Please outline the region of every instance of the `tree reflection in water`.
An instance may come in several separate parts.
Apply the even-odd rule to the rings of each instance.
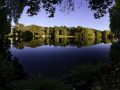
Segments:
[[[92,39],[90,38],[52,38],[48,37],[44,38],[41,37],[37,38],[33,38],[32,40],[32,38],[28,40],[29,39],[23,39],[19,38],[15,37],[17,38],[13,38],[12,42],[14,43],[12,43],[13,47],[21,49],[24,49],[24,47],[29,47],[34,48],[39,47],[45,45],[54,45],[55,47],[58,46],[64,47],[69,46],[74,46],[78,47],[89,46],[101,43],[106,43],[104,44],[108,43],[107,44],[112,42],[115,40],[113,39],[109,39],[109,38],[101,40],[103,39],[101,38],[95,38],[97,39],[93,38]]]

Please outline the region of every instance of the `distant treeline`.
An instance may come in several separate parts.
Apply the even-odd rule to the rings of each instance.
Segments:
[[[69,27],[63,26],[57,27],[59,26],[49,27],[45,27],[34,25],[32,25],[26,26],[22,24],[18,24],[16,25],[12,28],[12,29],[11,33],[9,35],[13,37],[23,37],[21,38],[26,37],[44,37],[59,38],[71,37],[80,38],[88,39],[99,38],[104,38],[102,39],[113,38],[114,36],[114,35],[111,31],[107,30],[101,31],[95,29],[80,27],[82,26],[74,27]]]

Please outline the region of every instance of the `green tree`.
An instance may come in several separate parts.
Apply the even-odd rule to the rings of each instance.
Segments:
[[[98,38],[102,38],[102,34],[101,31],[95,30],[94,29],[95,35],[95,37]]]
[[[56,26],[52,28],[54,28],[54,38],[60,37],[59,36],[59,27]]]
[[[26,26],[26,30],[27,30],[33,33],[33,36],[38,36],[45,35],[44,28],[40,26],[34,25],[28,25],[30,26]]]
[[[26,29],[24,24],[20,23],[17,23],[14,28],[19,29],[17,30],[25,31],[25,29]]]
[[[11,21],[14,20],[14,22],[17,22],[21,15],[23,11],[25,6],[27,6],[28,7],[26,13],[30,16],[37,15],[41,10],[42,9],[46,11],[49,15],[49,17],[53,17],[55,12],[58,5],[62,4],[64,9],[62,10],[68,9],[72,11],[73,11],[75,7],[75,2],[77,1],[73,0],[1,0],[0,3],[0,14],[1,12],[0,19],[0,25],[3,32],[6,28],[4,27],[8,26],[6,27],[10,26]],[[114,0],[87,0],[89,3],[89,7],[95,12],[94,14],[96,18],[98,18],[104,16],[107,12],[110,7],[111,7],[114,1]],[[3,24],[5,23],[6,25]],[[116,0],[117,1],[119,0]],[[2,17],[4,18],[1,18]],[[7,23],[9,24],[6,24]]]
[[[109,36],[111,32],[107,30],[106,30],[102,32],[103,39],[105,39],[109,38]]]
[[[22,39],[23,37],[23,40],[27,41],[31,41],[33,38],[33,33],[32,33],[29,31],[25,31],[23,34]]]
[[[116,0],[116,1],[115,5],[111,8],[110,13],[110,25],[111,31],[117,35],[117,37],[120,37],[119,33],[120,35],[120,1],[118,0]]]
[[[48,27],[44,27],[45,35],[48,36],[50,35],[50,31]]]
[[[84,32],[84,38],[87,39],[94,39],[95,38],[95,34],[93,30],[91,29],[86,29]]]

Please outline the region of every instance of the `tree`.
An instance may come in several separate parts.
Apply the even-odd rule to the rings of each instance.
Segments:
[[[26,30],[31,31],[29,32],[33,33],[34,37],[35,36],[45,35],[44,28],[42,26],[32,25],[28,25],[30,26],[26,26]]]
[[[86,29],[84,32],[84,38],[87,39],[94,39],[95,38],[95,34],[93,30],[91,29]]]
[[[101,38],[102,37],[102,33],[100,31],[96,30],[94,30],[94,31],[96,38]]]
[[[109,36],[111,32],[107,30],[106,30],[102,32],[102,36],[104,40],[105,39],[109,38]]]
[[[21,13],[22,14],[25,4],[27,0],[0,0],[0,26],[3,28],[0,28],[1,30],[1,35],[7,34],[3,32],[6,31],[4,30],[10,31],[10,29],[11,21],[14,20],[14,22],[17,22],[20,17]],[[8,27],[10,28],[5,28]]]
[[[115,33],[119,38],[120,36],[120,1],[118,0],[116,0],[116,4],[110,9],[110,27],[112,32]]]
[[[89,1],[89,7],[90,7],[93,12],[94,10],[94,14],[95,18],[99,18],[104,16],[109,10],[112,6],[115,0],[90,0],[86,0]],[[119,0],[116,0],[117,1]]]
[[[50,34],[49,29],[48,27],[44,27],[46,37],[47,36],[51,35]]]
[[[19,30],[24,31],[25,29],[25,25],[20,23],[18,23],[15,25],[15,29],[16,28]]]
[[[29,31],[25,31],[22,36],[23,40],[26,41],[31,41],[33,38],[33,33]]]
[[[7,14],[3,11],[5,10],[0,10],[0,13],[3,13],[1,14],[0,15],[0,34],[2,35],[10,33],[10,23],[7,22]]]
[[[37,15],[41,10],[41,9],[45,10],[48,15],[49,13],[49,17],[54,17],[54,14],[58,5],[62,4],[64,9],[66,8],[72,10],[70,11],[74,10],[75,6],[74,3],[75,5],[76,0],[1,0],[0,3],[0,13],[1,13],[0,15],[0,26],[5,27],[7,27],[3,25],[3,22],[8,22],[9,24],[7,25],[10,25],[11,21],[14,20],[14,22],[17,22],[21,15],[23,11],[25,6],[29,7],[28,8],[27,11],[26,11],[29,16]],[[98,18],[104,16],[107,12],[108,10],[112,5],[114,1],[115,0],[87,0],[89,3],[89,7],[90,7],[92,11],[94,11],[95,18]],[[4,32],[4,30],[6,29],[2,28]],[[1,17],[5,17],[3,18],[1,18]]]
[[[59,29],[56,25],[54,28],[54,38],[57,38],[59,35]]]

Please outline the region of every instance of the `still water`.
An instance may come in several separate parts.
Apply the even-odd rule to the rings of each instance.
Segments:
[[[96,64],[100,63],[105,64],[109,64],[110,62],[109,55],[110,53],[111,43],[105,43],[103,42],[95,43],[95,41],[92,41],[92,43],[88,43],[91,41],[88,41],[87,45],[86,42],[85,42],[81,44],[81,41],[75,41],[74,39],[70,40],[65,40],[63,39],[62,41],[60,40],[55,43],[54,43],[55,41],[50,42],[50,40],[49,39],[49,43],[46,39],[41,39],[34,40],[27,42],[22,42],[24,41],[18,43],[18,42],[14,40],[11,45],[10,50],[11,54],[17,58],[18,58],[20,64],[22,65],[25,72],[30,75],[32,74],[39,75],[39,74],[46,75],[59,76],[66,73],[71,71],[71,70],[76,68],[82,64]],[[34,41],[34,46],[33,44]],[[35,44],[36,41],[36,46]],[[77,45],[80,44],[79,46]],[[47,41],[47,43],[45,42]]]
[[[24,40],[15,38],[11,39],[6,38],[8,39],[5,40],[1,39],[0,42],[0,90],[23,90],[27,89],[32,88],[31,90],[45,90],[46,86],[51,86],[47,88],[56,88],[56,85],[58,85],[56,90],[66,90],[65,88],[72,88],[67,90],[120,90],[120,42],[109,40],[97,40],[93,39],[85,40],[69,38],[52,39],[40,38],[29,40]],[[62,87],[65,89],[57,89],[60,88]],[[34,81],[34,78],[38,79]],[[59,82],[54,81],[54,79],[58,81]],[[64,86],[59,86],[59,85],[63,85]],[[34,89],[37,88],[39,89]]]

